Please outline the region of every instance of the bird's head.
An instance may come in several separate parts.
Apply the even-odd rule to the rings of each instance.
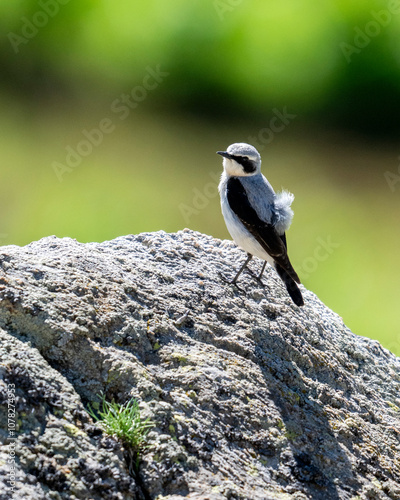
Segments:
[[[234,143],[227,148],[227,151],[218,151],[217,154],[223,156],[223,165],[226,173],[231,176],[250,176],[259,173],[261,169],[261,158],[257,150],[251,145],[244,143]]]

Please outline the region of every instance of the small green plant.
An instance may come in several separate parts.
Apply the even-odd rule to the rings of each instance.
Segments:
[[[106,433],[120,440],[124,445],[129,457],[133,460],[134,468],[137,469],[139,462],[139,457],[140,451],[144,450],[148,446],[146,438],[149,431],[155,425],[149,418],[141,419],[138,402],[133,398],[123,405],[113,402],[107,402],[103,394],[101,397],[100,409],[96,414],[90,405],[88,407],[88,412]]]

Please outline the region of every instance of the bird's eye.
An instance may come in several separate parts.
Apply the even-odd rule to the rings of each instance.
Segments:
[[[252,160],[251,160],[246,156],[238,156],[234,159],[243,167],[243,170],[247,173],[254,173],[256,170],[256,168]]]

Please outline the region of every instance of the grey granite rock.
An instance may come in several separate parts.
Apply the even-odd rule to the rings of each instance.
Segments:
[[[340,318],[303,287],[305,308],[295,307],[273,270],[268,269],[261,286],[248,271],[242,276],[239,289],[224,282],[219,273],[229,276],[245,256],[230,242],[224,242],[187,230],[175,234],[155,233],[121,237],[109,242],[82,244],[67,238],[48,237],[22,248],[14,246],[0,247],[1,439],[7,444],[7,386],[15,384],[17,430],[15,444],[17,475],[14,491],[10,488],[8,464],[9,446],[2,446],[0,461],[1,498],[63,499],[112,498],[217,500],[222,499],[326,499],[400,499],[400,360],[374,341],[352,334]],[[122,446],[96,429],[83,408],[101,392],[121,403],[133,396],[139,400],[143,415],[151,417],[157,426],[149,433],[149,447],[142,457],[139,478],[129,477]],[[259,262],[253,262],[252,269],[257,273]]]

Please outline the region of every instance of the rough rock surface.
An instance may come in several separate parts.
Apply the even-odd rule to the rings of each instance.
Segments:
[[[324,499],[400,499],[400,360],[374,341],[353,335],[338,316],[302,287],[306,307],[295,307],[273,270],[267,269],[262,285],[247,271],[242,276],[239,289],[222,281],[219,272],[230,276],[245,255],[232,244],[186,230],[176,234],[156,233],[122,237],[109,242],[82,244],[68,238],[47,237],[24,247],[9,246],[0,248],[0,421],[2,445],[0,459],[0,499],[183,499]],[[84,409],[101,391],[122,404],[133,396],[139,399],[143,415],[150,416],[157,425],[149,435],[149,447],[142,457],[139,480],[129,476],[120,444],[98,431]],[[16,439],[10,439],[7,426],[7,390],[15,385]],[[15,448],[16,484],[11,489],[9,472],[10,441]],[[251,269],[258,271],[259,262],[254,262]]]

